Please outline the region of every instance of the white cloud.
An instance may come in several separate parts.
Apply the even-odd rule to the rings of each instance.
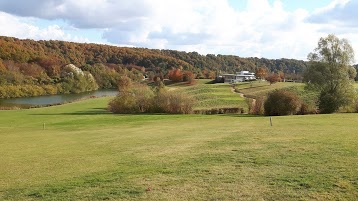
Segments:
[[[134,29],[129,31],[127,27],[119,27],[108,30],[104,35],[111,43],[128,43],[132,45],[143,46],[147,46],[155,41],[160,41],[161,46],[165,45],[166,47],[188,51],[197,51],[201,53],[213,53],[236,54],[242,56],[255,56],[284,57],[305,58],[307,53],[299,55],[299,42],[304,42],[303,48],[308,46],[306,42],[312,42],[312,40],[307,40],[307,36],[302,35],[296,27],[305,28],[302,20],[309,14],[301,9],[293,13],[289,13],[283,10],[280,1],[276,1],[274,5],[270,5],[266,0],[259,0],[249,1],[247,8],[244,12],[238,12],[229,6],[228,1],[216,0],[205,1],[201,0],[197,1],[184,0],[179,2],[173,1],[166,1],[164,2],[154,1],[155,6],[150,20],[142,19],[137,23],[130,23]],[[297,49],[287,55],[287,49]],[[318,37],[314,36],[314,40],[316,41]],[[279,51],[279,54],[274,54]]]
[[[320,24],[332,24],[340,26],[347,26],[354,27],[358,26],[357,18],[358,16],[357,10],[358,8],[358,2],[353,0],[337,0],[335,1],[334,1],[326,7],[319,9],[316,10],[307,20],[308,22]]]
[[[310,16],[306,20],[306,22],[311,23],[315,26],[318,27],[320,32],[328,34],[328,33],[332,33],[336,35],[341,38],[345,38],[349,40],[356,51],[358,50],[358,21],[356,20],[358,17],[358,2],[355,0],[336,0],[326,7],[317,10]]]
[[[38,27],[31,24],[34,19],[24,18],[20,18],[0,11],[0,35],[14,37],[25,39],[46,40],[61,40],[81,42],[89,42],[87,38],[69,35],[71,34],[66,34],[62,28],[58,25],[52,25],[42,29]]]
[[[107,40],[113,43],[122,44],[126,42],[131,45],[156,48],[160,47],[190,51],[197,51],[203,54],[211,53],[222,54],[233,54],[246,57],[251,56],[275,58],[279,58],[283,57],[290,58],[306,59],[307,54],[312,51],[317,41],[321,35],[313,25],[304,22],[304,19],[310,14],[306,11],[301,9],[293,12],[288,12],[283,9],[281,1],[275,1],[272,5],[266,0],[250,0],[245,11],[239,12],[230,7],[227,1],[217,0],[198,0],[194,2],[190,0],[176,1],[163,1],[157,0],[151,2],[155,5],[161,6],[153,6],[152,15],[147,18],[140,19],[138,23],[129,23],[128,26],[133,28],[123,27],[119,27],[108,30],[104,35]],[[154,45],[158,41],[160,42],[158,46]]]
[[[7,12],[14,15],[25,17],[34,17],[51,20],[58,19],[62,19],[79,28],[109,28],[125,21],[147,16],[151,11],[151,1],[149,0],[141,1],[143,0],[133,0],[129,1],[125,0],[114,1],[116,0],[29,0],[22,2],[16,1],[0,0],[0,5],[1,11]]]
[[[60,19],[66,22],[71,26],[81,29],[95,28],[103,31],[103,36],[109,43],[130,46],[167,49],[174,49],[188,51],[196,51],[203,54],[211,53],[218,54],[233,54],[246,57],[251,56],[274,58],[289,58],[306,59],[307,54],[314,49],[319,38],[328,34],[332,28],[336,30],[337,24],[329,22],[333,19],[330,19],[324,14],[347,9],[347,7],[358,4],[348,0],[336,0],[325,8],[317,10],[312,17],[307,10],[299,9],[291,12],[285,10],[280,0],[271,3],[267,0],[248,0],[246,9],[238,11],[229,6],[228,0],[123,0],[30,0],[23,2],[0,0],[0,10],[19,16],[46,19]],[[16,22],[12,23],[3,22],[3,24],[13,24],[13,31],[0,30],[0,33],[19,37],[29,35],[34,38],[48,39],[83,40],[67,34],[65,30],[55,25],[42,29],[21,20],[22,18],[6,15]],[[354,19],[348,14],[336,14],[338,21],[356,23]],[[352,30],[348,25],[341,29],[342,36],[357,37],[354,33],[350,34]]]

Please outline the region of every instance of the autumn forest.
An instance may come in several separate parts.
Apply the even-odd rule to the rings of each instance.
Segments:
[[[0,37],[0,98],[7,98],[69,93],[76,93],[99,89],[116,88],[119,77],[124,74],[135,81],[139,81],[146,77],[149,81],[168,78],[171,71],[178,69],[191,73],[196,78],[201,79],[205,78],[212,79],[223,73],[233,73],[242,70],[247,70],[255,72],[259,69],[267,69],[267,73],[284,74],[286,79],[300,80],[303,72],[307,65],[305,61],[290,59],[278,59],[274,60],[262,58],[244,58],[237,56],[208,54],[203,56],[195,52],[184,52],[172,50],[162,50],[142,48],[130,48],[96,44],[78,43],[59,41],[46,41],[22,40],[10,37]],[[67,67],[72,64],[82,72],[74,73]]]

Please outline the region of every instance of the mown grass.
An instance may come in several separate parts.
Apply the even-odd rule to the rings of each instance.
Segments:
[[[224,83],[211,84],[210,81],[212,80],[197,80],[198,83],[191,86],[184,84],[177,84],[169,85],[169,88],[173,89],[187,93],[192,96],[197,100],[196,104],[194,105],[194,109],[203,109],[220,108],[229,107],[246,108],[247,106],[245,102],[245,98],[241,97],[238,93],[234,93],[230,84]]]
[[[0,111],[0,200],[195,200],[358,200],[358,151],[357,114],[344,114],[274,117],[272,128],[267,117],[261,117],[245,115],[116,115],[108,113],[105,108],[110,98],[98,98],[54,107],[13,111]]]

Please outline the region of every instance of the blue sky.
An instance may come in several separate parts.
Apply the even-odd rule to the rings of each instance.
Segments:
[[[354,0],[216,0],[118,0],[114,1],[106,0],[22,0],[16,1],[0,0],[0,35],[39,40],[62,40],[80,42],[163,49],[173,49],[187,52],[194,51],[204,54],[227,54],[245,57],[262,57],[275,59],[283,58],[306,59],[308,53],[314,49],[320,37],[324,37],[331,33],[335,34],[339,37],[349,39],[354,49],[358,49],[358,17],[358,2]]]

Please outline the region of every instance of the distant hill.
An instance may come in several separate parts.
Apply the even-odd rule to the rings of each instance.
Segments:
[[[276,72],[280,71],[286,74],[301,74],[307,66],[307,62],[299,60],[289,59],[274,59],[276,60],[261,58],[243,58],[238,56],[214,54],[201,55],[196,52],[187,52],[171,50],[162,50],[154,49],[121,47],[97,44],[78,43],[61,41],[46,41],[22,40],[10,37],[0,37],[0,71],[5,72],[0,75],[0,86],[27,85],[36,86],[41,88],[45,85],[54,87],[54,85],[63,84],[65,79],[61,73],[63,67],[69,64],[73,64],[82,70],[90,72],[96,80],[100,88],[115,88],[118,76],[125,73],[131,76],[135,79],[139,79],[144,75],[151,77],[158,76],[165,77],[168,71],[173,68],[181,68],[193,72],[197,78],[209,78],[213,79],[217,74],[226,73],[233,73],[242,70],[254,71],[260,67],[267,67],[269,71]],[[44,93],[68,93],[68,90],[52,90]]]
[[[0,37],[0,58],[4,60],[11,60],[18,63],[24,63],[35,62],[40,59],[47,58],[54,59],[63,64],[67,64],[72,63],[77,66],[83,66],[87,64],[92,65],[96,63],[109,63],[126,65],[131,64],[148,68],[160,67],[164,70],[181,65],[186,69],[198,69],[202,70],[207,69],[216,71],[219,70],[227,72],[233,72],[239,70],[254,70],[258,67],[265,66],[272,71],[282,71],[286,73],[294,72],[298,73],[303,71],[307,64],[306,62],[300,60],[288,59],[274,59],[276,60],[261,58],[243,58],[238,56],[226,55],[215,55],[213,54],[201,55],[196,52],[186,52],[171,50],[163,50],[140,48],[133,48],[112,46],[108,45],[92,44],[77,43],[61,41],[45,41],[23,40],[7,37]]]

